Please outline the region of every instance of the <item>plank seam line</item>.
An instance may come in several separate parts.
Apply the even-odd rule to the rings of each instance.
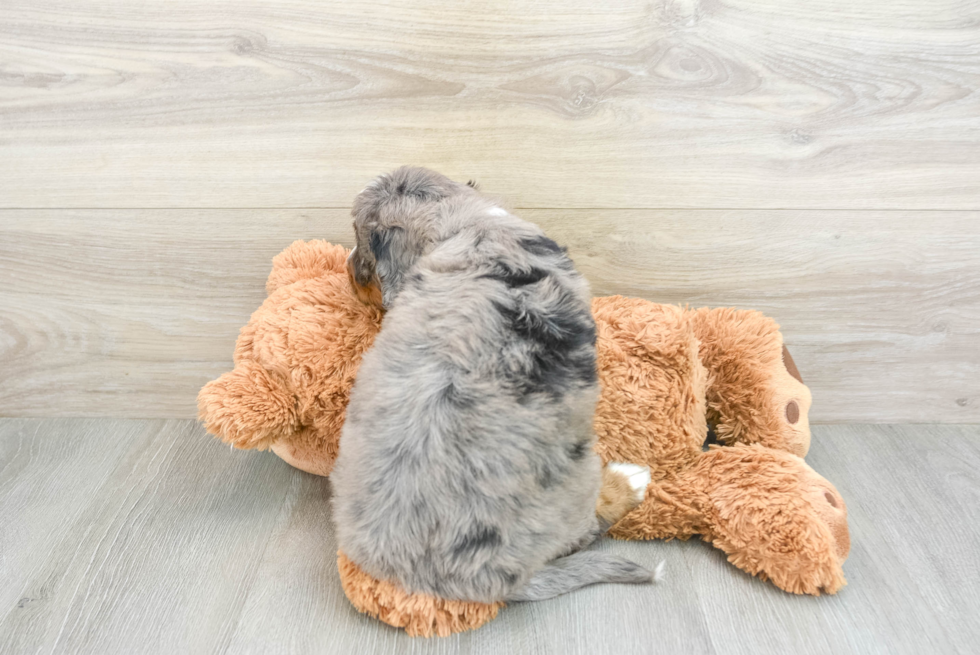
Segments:
[[[807,207],[549,207],[528,206],[512,208],[516,211],[530,210],[535,211],[779,211],[824,212],[929,212],[962,213],[980,211],[980,207],[974,208],[941,209],[937,208],[873,208]],[[0,207],[0,211],[236,211],[255,210],[278,211],[317,210],[350,210],[351,206],[262,206],[246,207],[224,206],[126,207],[101,207],[87,206],[65,207]]]

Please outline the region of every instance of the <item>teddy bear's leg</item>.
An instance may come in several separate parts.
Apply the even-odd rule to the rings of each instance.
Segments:
[[[700,531],[705,539],[727,553],[730,562],[749,573],[769,580],[786,591],[809,594],[834,593],[846,584],[842,568],[850,549],[846,505],[834,486],[815,472],[800,458],[786,452],[757,445],[739,445],[732,447],[714,448],[704,454],[692,472],[689,483],[701,489],[704,526]]]
[[[713,424],[718,441],[726,445],[741,443],[757,443],[803,456],[807,453],[810,442],[808,414],[812,398],[783,342],[779,327],[773,320],[758,312],[728,308],[702,309],[689,311],[692,326],[700,344],[700,357],[709,374],[707,393],[707,420]]]
[[[680,474],[674,473],[662,479],[653,481],[646,490],[644,501],[610,528],[608,534],[614,538],[632,540],[671,539],[677,538],[683,540],[705,531],[707,527],[704,521],[703,508],[706,502],[706,498],[697,485],[690,482],[683,476],[687,469],[683,469]]]
[[[278,376],[250,360],[237,361],[235,369],[206,384],[198,394],[199,417],[208,432],[239,448],[266,450],[278,438],[291,434],[298,429],[298,420],[295,409],[295,399]]]
[[[684,539],[698,535],[726,553],[730,562],[749,573],[771,581],[786,591],[809,594],[834,593],[846,584],[842,568],[850,548],[846,505],[834,486],[816,473],[800,458],[780,450],[754,445],[738,444],[732,447],[716,447],[702,453],[691,466],[649,486],[644,502],[609,530],[613,537],[627,539]]]

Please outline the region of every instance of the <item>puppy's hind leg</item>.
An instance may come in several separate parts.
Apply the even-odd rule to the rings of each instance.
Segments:
[[[644,501],[647,487],[651,480],[649,467],[628,463],[611,462],[602,470],[602,483],[596,505],[596,514],[599,521],[600,532],[605,533],[613,525]]]
[[[645,500],[646,489],[651,480],[649,467],[626,463],[611,462],[602,471],[602,480],[599,495],[596,502],[596,511],[592,526],[585,534],[566,549],[559,557],[564,557],[587,547],[604,534],[616,523]]]

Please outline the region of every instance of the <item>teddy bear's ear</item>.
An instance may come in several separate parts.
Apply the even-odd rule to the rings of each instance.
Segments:
[[[295,399],[279,376],[263,368],[252,360],[239,361],[233,370],[210,382],[203,387],[198,396],[199,417],[208,432],[238,448],[266,450],[279,438],[290,435],[298,429],[298,419],[295,409]]]
[[[337,274],[346,275],[346,259],[349,251],[342,246],[332,244],[323,240],[313,240],[309,241],[296,241],[273,258],[273,269],[267,281],[266,290],[269,295],[279,288],[303,279],[310,279],[329,274]]]

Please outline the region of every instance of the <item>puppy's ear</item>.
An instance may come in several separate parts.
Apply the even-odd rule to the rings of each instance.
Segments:
[[[412,264],[412,254],[406,230],[398,225],[389,227],[376,227],[371,233],[369,239],[369,247],[375,261],[375,270],[380,282],[382,293],[382,301],[385,308],[389,308],[391,302],[397,294],[404,280],[404,273]]]

